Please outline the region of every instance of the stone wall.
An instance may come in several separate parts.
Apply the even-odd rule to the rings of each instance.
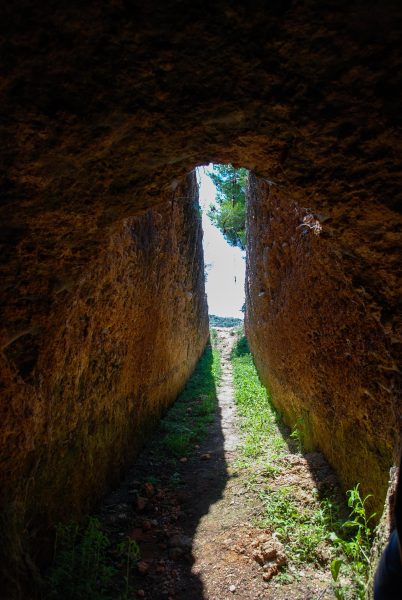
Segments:
[[[34,544],[39,533],[41,542],[46,528],[59,520],[77,518],[88,510],[111,483],[119,478],[124,467],[139,449],[150,429],[183,387],[204,347],[208,336],[208,323],[202,252],[202,235],[195,175],[193,174],[174,191],[161,196],[159,205],[137,217],[126,220],[101,250],[77,285],[72,288],[60,288],[49,303],[46,317],[38,323],[37,329],[20,337],[6,347],[2,359],[2,400],[0,428],[2,540],[9,538],[9,544],[2,543],[2,567],[10,567],[7,559],[18,560],[30,548],[37,555],[40,548]]]
[[[392,305],[393,298],[388,291],[398,265],[397,252],[387,251],[399,216],[368,202],[353,207],[360,212],[359,221],[343,206],[343,229],[337,216],[337,206],[320,204],[320,209],[314,209],[304,191],[278,186],[250,175],[248,210],[248,247],[246,287],[247,301],[246,329],[251,348],[262,380],[272,392],[273,400],[290,426],[298,428],[306,449],[321,448],[334,467],[346,490],[359,482],[364,494],[373,493],[372,505],[380,516],[388,479],[388,472],[400,435],[400,378],[397,347],[390,338],[392,328],[386,306]],[[372,247],[372,255],[382,244],[385,249],[377,288],[373,284],[373,270],[365,268],[367,248]],[[362,247],[363,234],[367,243]]]

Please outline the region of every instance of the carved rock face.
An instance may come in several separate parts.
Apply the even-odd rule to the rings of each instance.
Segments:
[[[401,126],[400,95],[402,9],[399,2],[371,3],[349,2],[260,2],[234,7],[232,2],[216,1],[210,9],[204,3],[175,1],[62,3],[17,0],[1,8],[2,114],[2,158],[0,228],[2,291],[0,329],[3,371],[2,402],[5,480],[19,481],[43,469],[36,450],[50,440],[60,439],[60,449],[49,454],[48,465],[55,465],[67,447],[51,412],[61,418],[67,406],[56,390],[62,376],[77,348],[72,373],[71,402],[81,402],[89,424],[92,417],[86,401],[89,387],[79,375],[88,337],[96,333],[103,348],[109,334],[101,334],[103,317],[124,309],[132,296],[126,285],[129,269],[144,284],[155,282],[144,257],[144,270],[137,273],[131,263],[127,220],[175,194],[178,202],[187,194],[177,183],[196,165],[213,161],[246,166],[280,192],[271,207],[265,188],[259,222],[252,231],[265,241],[251,240],[255,263],[250,267],[249,298],[249,334],[263,378],[276,377],[276,395],[281,406],[291,397],[289,416],[305,405],[308,393],[327,398],[328,411],[350,412],[354,385],[360,386],[353,404],[359,428],[350,430],[340,443],[372,444],[370,457],[379,456],[380,473],[391,460],[392,445],[399,432],[397,361],[400,354],[400,280]],[[115,398],[113,369],[126,369],[123,381],[131,381],[130,368],[122,365],[127,335],[121,322],[111,353],[117,355],[104,374],[104,384]],[[296,224],[288,214],[293,202],[319,219],[324,230],[318,239],[288,229]],[[289,325],[302,305],[315,324],[296,328],[288,340]],[[141,348],[150,332],[133,317],[130,321]],[[126,292],[101,291],[92,277],[111,279],[113,291],[125,284]],[[344,368],[352,373],[347,393],[336,388]],[[326,429],[311,437],[321,444],[334,431],[328,424],[325,412]],[[321,366],[324,359],[329,369],[318,368],[311,349],[317,341]],[[382,495],[385,479],[377,470],[372,481]],[[342,306],[347,329],[338,354]],[[196,317],[204,323],[192,359],[205,341],[205,317]],[[345,483],[358,475],[338,466]],[[317,336],[303,346],[298,331]],[[69,333],[63,330],[70,309],[73,326]],[[261,277],[275,299],[268,300],[265,288],[258,289]],[[271,213],[275,216],[268,228],[270,240],[262,226]],[[352,341],[351,361],[346,357],[346,337]],[[324,332],[333,332],[332,342],[321,343]],[[298,344],[293,356],[285,348],[287,343]],[[331,364],[336,367],[333,379],[325,380]],[[301,355],[308,355],[308,368],[302,368]],[[161,271],[185,267],[168,263]],[[51,390],[52,402],[39,400]],[[292,234],[304,241],[292,243]],[[275,242],[277,250],[264,251]],[[14,486],[6,491],[13,498]],[[367,371],[367,386],[361,387]]]
[[[339,246],[333,232],[331,212],[315,216],[284,191],[252,176],[248,204],[247,333],[261,378],[271,391],[274,402],[292,428],[296,427],[305,450],[320,448],[335,467],[345,490],[360,482],[365,494],[373,494],[372,507],[380,515],[394,449],[398,442],[398,372],[395,355],[376,311],[378,307],[366,292],[371,270],[361,273],[356,286],[356,270],[361,260],[357,250],[351,251]],[[375,213],[362,211],[360,226],[366,224],[368,231],[375,220]],[[357,234],[351,223],[350,239]]]
[[[45,560],[48,547],[46,535],[53,523],[77,518],[89,510],[137,453],[155,423],[181,390],[192,371],[206,343],[209,332],[204,282],[201,221],[199,216],[197,183],[193,173],[175,191],[163,194],[159,205],[123,222],[81,277],[77,286],[60,288],[48,314],[36,329],[17,338],[5,348],[2,358],[1,450],[1,509],[6,518],[2,531],[12,544],[21,537],[37,561]],[[5,542],[2,569],[8,577],[14,577],[20,556],[12,554]]]

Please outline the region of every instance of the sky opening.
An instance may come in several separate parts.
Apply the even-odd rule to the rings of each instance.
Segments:
[[[231,246],[227,243],[222,234],[212,223],[207,214],[210,205],[215,203],[216,189],[207,172],[212,169],[212,165],[197,168],[197,175],[199,183],[200,204],[202,212],[203,242],[206,279],[206,291],[208,299],[209,314],[226,317],[244,318],[244,314],[241,310],[245,301],[244,283],[245,279],[245,252],[239,248]]]

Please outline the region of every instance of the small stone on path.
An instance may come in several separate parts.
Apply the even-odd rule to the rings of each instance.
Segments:
[[[151,498],[155,493],[155,488],[153,484],[149,482],[147,482],[144,484],[144,488],[145,494],[147,498]]]
[[[137,497],[136,506],[138,511],[143,511],[145,508],[148,502],[148,499],[140,496]]]
[[[143,561],[140,561],[137,566],[139,573],[143,574],[141,575],[145,575],[148,573],[150,566],[147,562]]]

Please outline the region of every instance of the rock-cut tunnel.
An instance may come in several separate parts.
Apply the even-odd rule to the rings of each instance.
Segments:
[[[301,421],[306,445],[321,448],[336,470],[345,489],[359,480],[365,492],[374,494],[377,511],[384,501],[390,468],[400,445],[400,347],[401,114],[400,109],[402,8],[398,2],[304,1],[234,3],[219,0],[213,4],[181,1],[56,3],[17,0],[1,8],[2,82],[1,324],[0,492],[3,563],[11,574],[36,539],[45,539],[55,521],[86,512],[136,452],[162,410],[173,400],[194,367],[208,336],[200,226],[195,203],[197,190],[192,168],[210,161],[244,166],[252,171],[248,207],[247,334],[260,375],[289,424]],[[319,236],[305,224],[310,213],[323,227]]]

